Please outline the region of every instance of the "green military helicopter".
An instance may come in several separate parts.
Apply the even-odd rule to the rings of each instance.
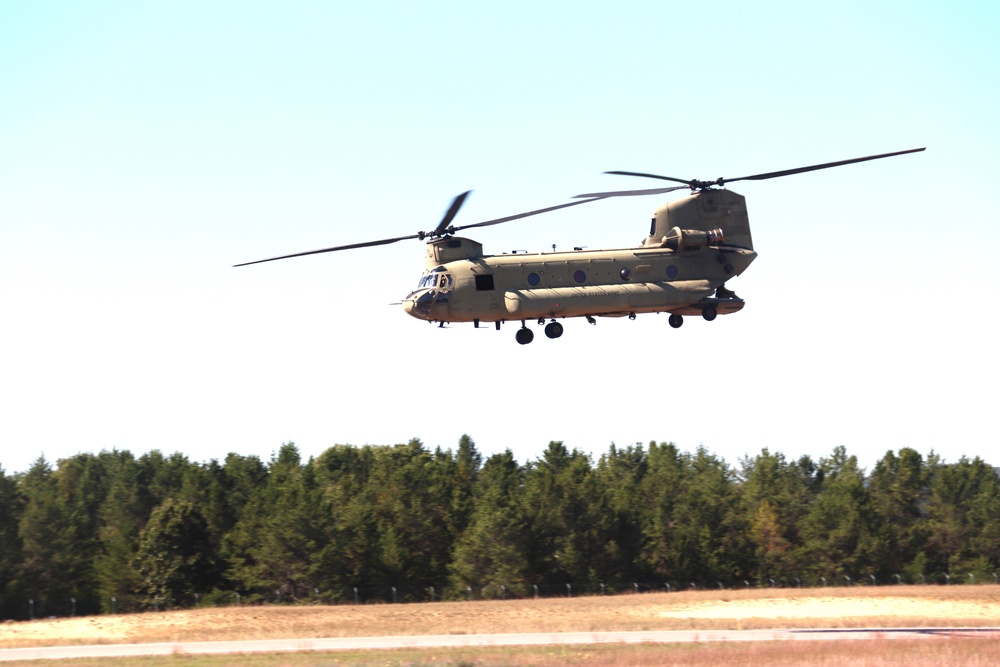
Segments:
[[[537,321],[549,339],[560,338],[564,329],[560,320],[581,316],[593,325],[598,317],[634,317],[643,313],[669,313],[669,325],[678,329],[686,316],[699,316],[708,321],[742,310],[745,302],[726,286],[728,280],[743,273],[755,258],[745,198],[725,186],[730,183],[747,180],[764,180],[922,151],[920,148],[729,179],[719,178],[713,181],[687,180],[647,173],[615,171],[605,173],[667,180],[681,185],[649,189],[601,192],[578,195],[576,201],[458,227],[452,223],[470,192],[457,195],[436,228],[410,235],[325,248],[237,264],[241,266],[315,254],[385,245],[409,239],[426,240],[425,269],[416,288],[402,300],[403,309],[413,317],[441,324],[470,321],[475,327],[492,322],[497,330],[507,321],[521,322],[516,334],[517,343],[528,344],[535,337],[527,322]],[[613,197],[663,194],[682,189],[690,189],[690,195],[662,206],[655,211],[648,234],[637,246],[598,250],[576,248],[571,251],[486,255],[481,243],[455,233],[462,230],[493,225]]]

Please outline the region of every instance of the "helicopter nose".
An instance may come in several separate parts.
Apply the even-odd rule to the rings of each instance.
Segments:
[[[408,297],[403,300],[403,307],[405,312],[414,317],[421,319],[429,319],[431,307],[434,301],[434,296],[431,290],[411,293]]]

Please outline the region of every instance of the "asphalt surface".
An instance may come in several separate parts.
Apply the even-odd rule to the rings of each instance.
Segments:
[[[91,645],[0,649],[0,661],[44,659],[48,660],[186,654],[190,655],[209,654],[269,653],[304,651],[328,651],[401,648],[476,647],[530,645],[669,643],[776,641],[858,640],[973,636],[982,637],[1000,637],[1000,627],[984,628],[905,628],[802,630],[753,630],[532,633],[363,637],[201,642],[185,642]]]

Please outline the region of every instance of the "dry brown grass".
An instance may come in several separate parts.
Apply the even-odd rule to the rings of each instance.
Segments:
[[[758,589],[526,600],[347,606],[217,608],[183,611],[19,622],[0,624],[0,648],[76,644],[202,641],[252,639],[437,634],[473,634],[511,632],[561,632],[568,631],[875,627],[1000,626],[1000,586],[922,587],[910,586],[809,589]]]
[[[817,641],[702,644],[503,647],[447,649],[403,649],[316,653],[232,655],[218,656],[168,656],[73,660],[73,667],[96,667],[111,664],[132,667],[310,667],[314,666],[363,667],[556,667],[566,665],[581,665],[611,667],[700,667],[706,665],[724,665],[728,667],[828,667],[847,665],[867,667],[983,667],[995,665],[1000,654],[1000,639],[974,638],[892,639],[856,641]],[[24,661],[4,664],[13,667],[63,667],[64,661]]]

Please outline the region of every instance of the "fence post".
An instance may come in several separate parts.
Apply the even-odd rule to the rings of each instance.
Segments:
[[[894,575],[897,580],[897,585],[901,585],[901,576],[898,574],[896,574]]]
[[[567,597],[572,597],[572,588],[570,583],[566,583],[567,593]]]
[[[351,588],[353,588],[354,602],[354,604],[357,605],[359,604],[359,598],[358,589],[356,586]]]
[[[117,614],[117,600],[116,596],[112,596],[111,599],[112,611],[112,615]]]
[[[71,616],[75,617],[76,613],[76,602],[77,602],[75,597],[71,597]]]
[[[397,590],[395,586],[391,586],[392,592],[392,602],[395,604],[397,601]]]
[[[534,598],[538,600],[539,594],[539,590],[537,585],[533,584],[534,594]]]
[[[32,598],[30,599],[29,600],[29,620],[34,620],[34,599]]]
[[[470,602],[472,599],[472,591],[471,586],[467,586],[467,597]]]

